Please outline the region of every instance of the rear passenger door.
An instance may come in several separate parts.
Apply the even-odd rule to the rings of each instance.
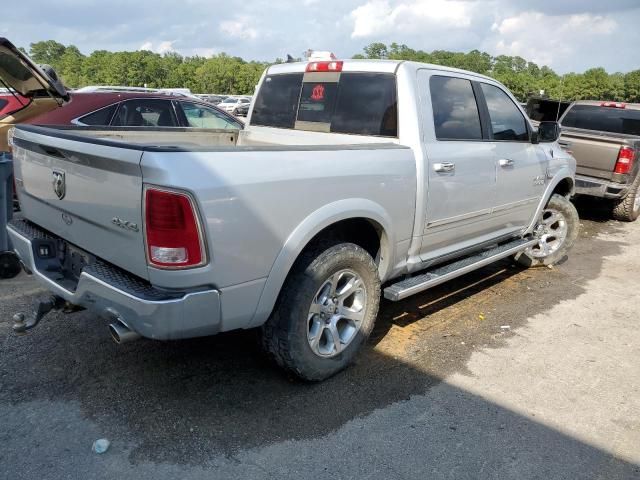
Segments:
[[[423,147],[427,159],[425,176],[427,193],[426,200],[426,219],[421,252],[422,260],[427,261],[471,247],[495,235],[495,228],[492,224],[491,214],[495,195],[495,158],[492,145],[487,141],[478,104],[476,88],[469,77],[452,73],[420,70],[418,76],[423,122]]]
[[[486,105],[485,113],[489,119],[491,142],[495,156],[496,184],[493,212],[495,227],[499,229],[516,231],[528,226],[544,192],[548,162],[543,145],[531,143],[529,125],[524,116],[511,97],[499,86],[481,82],[480,89]]]

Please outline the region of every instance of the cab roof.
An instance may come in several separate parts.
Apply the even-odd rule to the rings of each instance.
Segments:
[[[481,79],[489,80],[495,83],[495,79],[470,71],[440,65],[401,60],[360,59],[338,59],[335,61],[343,61],[342,72],[363,72],[386,73],[396,74],[399,68],[406,68],[414,71],[420,69],[426,69],[458,73],[475,76]],[[285,63],[273,65],[268,68],[266,73],[270,75],[274,74],[293,73],[304,73],[308,64],[318,60],[314,60],[311,62],[305,62]]]

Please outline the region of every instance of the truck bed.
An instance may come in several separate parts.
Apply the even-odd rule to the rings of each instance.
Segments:
[[[561,138],[559,142],[562,147],[571,152],[577,161],[577,174],[613,181],[620,181],[614,171],[620,147],[627,146],[636,149],[640,143],[637,136],[618,134],[610,134],[603,132],[563,127]]]
[[[396,143],[326,144],[316,145],[251,144],[251,139],[238,146],[237,132],[218,132],[217,139],[211,141],[212,131],[197,132],[174,129],[153,130],[149,133],[129,128],[53,128],[24,125],[15,128],[14,151],[17,190],[25,218],[70,243],[155,285],[179,288],[182,281],[194,282],[193,287],[211,282],[224,286],[265,276],[282,246],[297,225],[319,208],[345,199],[366,199],[385,207],[388,218],[399,219],[393,229],[403,235],[397,240],[406,240],[411,231],[415,198],[415,160],[410,149]],[[144,216],[143,207],[144,186],[149,184],[178,189],[192,194],[203,216],[204,229],[211,233],[209,249],[213,260],[207,267],[170,275],[148,267],[143,239]],[[258,260],[246,256],[245,251],[265,251]],[[57,192],[54,185],[58,178],[65,186],[65,192]],[[253,235],[246,235],[246,225],[251,225]],[[307,136],[308,143],[318,136]],[[359,139],[345,135],[351,142]],[[294,136],[293,142],[303,140]]]

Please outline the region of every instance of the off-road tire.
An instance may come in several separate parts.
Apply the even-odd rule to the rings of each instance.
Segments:
[[[615,220],[629,222],[635,221],[640,215],[640,204],[636,202],[636,198],[640,195],[640,173],[638,173],[627,194],[622,200],[617,200],[613,207],[612,215]]]
[[[350,364],[372,331],[378,311],[380,299],[380,282],[377,268],[371,256],[361,247],[352,243],[341,243],[337,240],[327,240],[318,244],[302,254],[296,262],[283,287],[273,312],[267,322],[261,327],[260,336],[262,347],[278,365],[301,379],[308,381],[319,381],[331,377],[345,368]],[[309,332],[309,309],[316,293],[328,277],[345,268],[355,271],[363,281],[366,291],[365,313],[358,332],[348,345],[336,356],[328,358],[319,357],[312,350],[307,337]]]
[[[557,194],[553,194],[544,209],[550,208],[559,212],[563,215],[567,225],[567,233],[564,241],[560,248],[546,257],[542,258],[531,256],[525,251],[520,253],[515,256],[515,260],[520,264],[526,267],[546,266],[553,265],[564,258],[575,242],[578,236],[580,225],[578,212],[573,204],[564,196]]]

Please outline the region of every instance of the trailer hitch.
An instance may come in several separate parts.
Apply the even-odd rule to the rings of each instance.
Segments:
[[[20,335],[24,334],[29,330],[35,327],[42,319],[46,314],[53,310],[61,310],[65,305],[65,300],[60,297],[51,295],[49,298],[37,302],[34,309],[27,319],[24,313],[16,313],[13,317],[14,324],[12,328],[15,333]]]

